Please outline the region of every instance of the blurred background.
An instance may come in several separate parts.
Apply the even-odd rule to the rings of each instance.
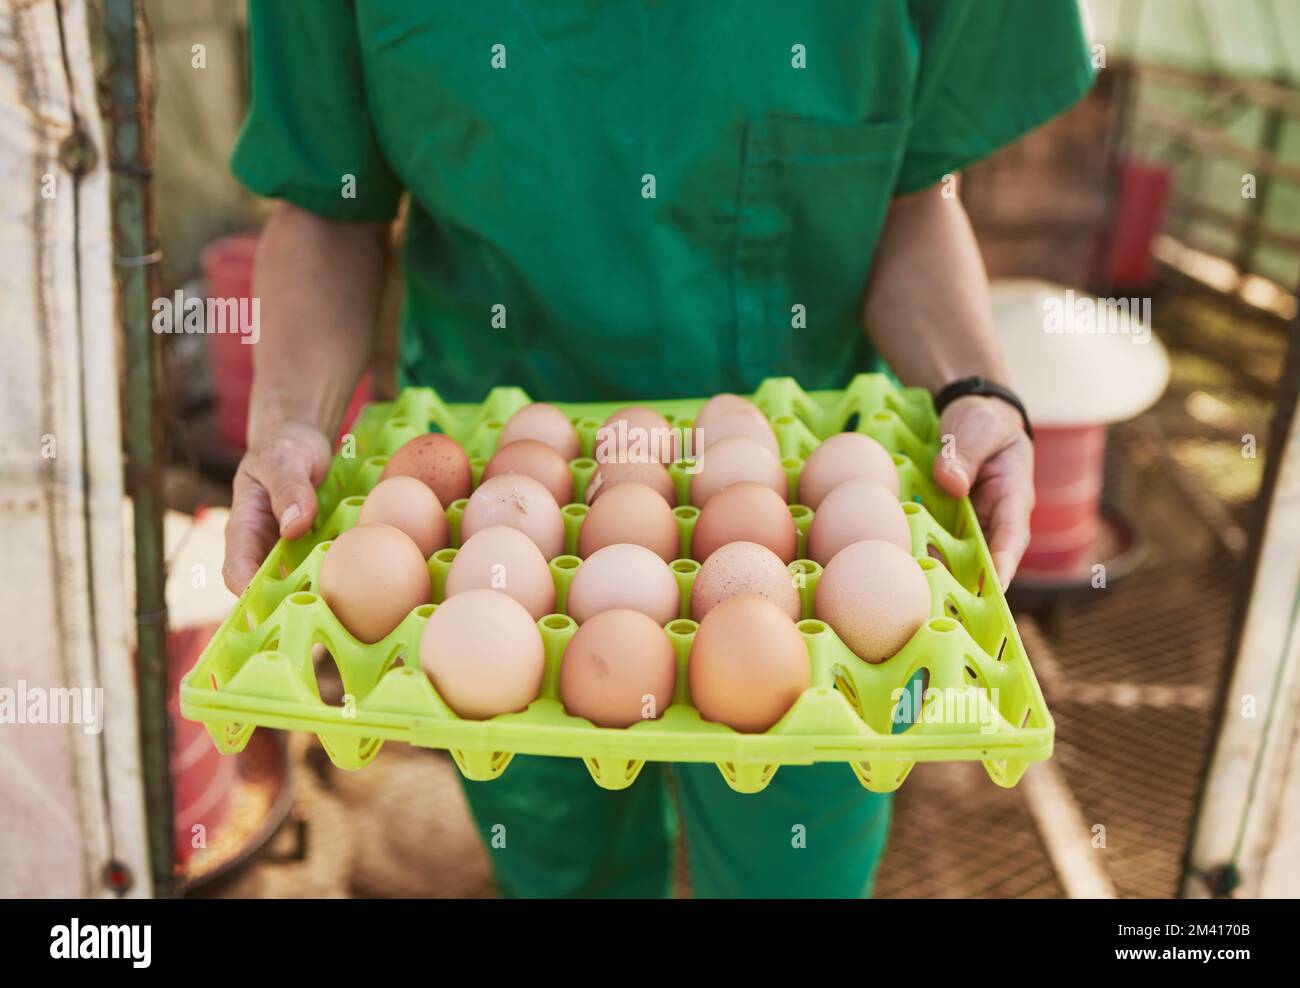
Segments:
[[[1235,729],[1221,706],[1235,676],[1295,675],[1294,640],[1248,630],[1263,615],[1254,587],[1296,577],[1279,559],[1299,559],[1295,460],[1284,466],[1300,373],[1296,344],[1300,254],[1300,4],[1283,0],[1085,0],[1099,80],[1087,98],[1057,120],[960,176],[960,191],[981,242],[1016,386],[1025,395],[1040,435],[1034,543],[1009,596],[1057,727],[1056,755],[1009,791],[992,786],[980,764],[919,764],[897,795],[894,828],[877,884],[879,897],[1022,897],[1283,894],[1259,863],[1300,860],[1265,837],[1251,838],[1255,877],[1243,879],[1239,835],[1219,833],[1250,785],[1251,769],[1216,756]],[[205,896],[493,896],[491,878],[448,758],[393,743],[363,773],[335,770],[314,739],[263,730],[237,759],[217,756],[201,726],[176,719],[171,769],[176,801],[177,875],[186,894]],[[146,86],[156,98],[154,184],[162,295],[249,296],[257,230],[269,207],[241,191],[225,166],[248,98],[243,4],[211,0],[148,0]],[[215,578],[199,588],[191,578],[196,566],[219,573],[229,484],[241,453],[252,357],[236,336],[166,336],[163,351],[168,651],[175,684],[234,602]],[[1044,345],[1043,301],[1072,291],[1149,308],[1150,343],[1122,334],[1087,353]],[[397,306],[395,279],[357,402],[393,396]],[[1294,742],[1253,736],[1267,760],[1264,791],[1279,793],[1300,769],[1276,768]],[[187,840],[195,819],[208,824],[208,847],[195,850]],[[678,891],[690,894],[689,862],[681,862]],[[1208,839],[1197,821],[1212,819],[1217,829]]]

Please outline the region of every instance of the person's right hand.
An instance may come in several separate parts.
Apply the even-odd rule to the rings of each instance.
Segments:
[[[225,559],[222,574],[227,587],[236,594],[241,594],[279,537],[293,539],[308,531],[317,510],[315,487],[323,481],[331,459],[330,443],[319,430],[305,423],[285,422],[271,429],[251,446],[241,462],[234,480],[231,512],[225,531]]]

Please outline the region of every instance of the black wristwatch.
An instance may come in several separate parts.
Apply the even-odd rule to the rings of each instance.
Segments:
[[[970,396],[980,396],[997,398],[1013,406],[1020,414],[1026,435],[1032,441],[1034,436],[1027,412],[1023,404],[1016,394],[1006,387],[986,380],[979,376],[972,376],[951,382],[938,392],[934,398],[936,413],[941,415],[945,408],[954,401],[960,398]]]

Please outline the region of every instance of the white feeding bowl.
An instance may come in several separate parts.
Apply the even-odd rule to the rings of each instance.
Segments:
[[[1171,375],[1168,355],[1150,327],[1150,301],[1139,298],[1100,300],[1084,292],[1040,280],[1008,279],[991,283],[994,324],[1006,357],[1010,386],[1020,396],[1035,426],[1049,428],[1109,423],[1129,419],[1149,408],[1162,394]]]

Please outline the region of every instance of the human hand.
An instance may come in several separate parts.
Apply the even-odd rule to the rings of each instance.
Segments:
[[[940,434],[944,437],[940,455],[934,459],[933,475],[940,488],[953,497],[970,497],[986,536],[996,572],[1004,592],[1013,578],[1030,538],[1029,520],[1035,501],[1033,478],[1033,445],[1025,432],[1019,412],[1001,399],[969,395],[949,403],[940,420]]]
[[[305,423],[287,421],[271,428],[252,445],[241,461],[234,480],[231,512],[225,531],[225,560],[222,572],[227,587],[236,594],[242,593],[278,538],[297,538],[308,530],[317,511],[315,487],[323,481],[331,458],[330,443],[318,429]]]

